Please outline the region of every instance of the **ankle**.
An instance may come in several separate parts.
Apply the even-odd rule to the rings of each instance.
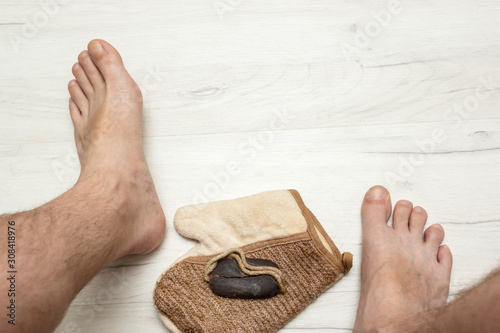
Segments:
[[[74,190],[83,194],[92,196],[97,201],[101,201],[105,204],[98,209],[108,217],[110,232],[115,236],[112,254],[112,260],[131,254],[142,254],[150,252],[158,246],[163,239],[165,228],[165,217],[157,196],[153,181],[145,162],[140,162],[123,165],[118,169],[105,166],[93,171],[87,169],[83,170]],[[97,211],[97,206],[92,208]]]
[[[402,332],[411,333],[426,333],[437,332],[434,328],[437,315],[439,310],[433,310],[425,312],[410,314],[401,318],[384,321],[377,320],[377,321],[370,323],[371,322],[356,323],[353,329],[353,333],[398,333]]]
[[[429,333],[434,332],[432,328],[436,318],[437,314],[437,310],[430,310],[432,311],[423,312],[409,315],[404,318],[395,321],[389,325],[379,330],[379,332],[384,333],[395,333],[399,332],[416,333]]]

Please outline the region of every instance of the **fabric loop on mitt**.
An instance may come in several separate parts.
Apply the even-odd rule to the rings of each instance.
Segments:
[[[342,252],[342,262],[345,269],[345,273],[344,274],[348,273],[352,267],[353,263],[353,256],[352,254],[348,252],[344,252],[343,254]]]
[[[279,286],[282,293],[285,293],[286,288],[282,272],[278,268],[267,266],[254,266],[248,263],[246,259],[243,251],[239,248],[234,248],[226,251],[218,255],[213,258],[206,264],[204,274],[204,280],[208,283],[210,279],[209,274],[215,269],[219,260],[225,258],[232,258],[236,260],[241,271],[247,275],[251,276],[264,275],[269,275],[273,277],[277,282]]]

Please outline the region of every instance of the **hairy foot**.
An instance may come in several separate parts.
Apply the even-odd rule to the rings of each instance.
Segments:
[[[393,228],[387,225],[392,210],[389,192],[381,186],[375,186],[368,191],[364,199],[361,212],[363,230],[361,276],[361,292],[354,332],[401,332],[424,331],[425,324],[433,319],[433,311],[445,305],[448,295],[452,261],[452,256],[448,246],[440,245],[444,237],[444,229],[436,223],[423,231],[428,215],[422,207],[414,207],[410,201],[400,201],[395,205],[393,217]]]
[[[81,174],[76,186],[85,186],[100,187],[98,192],[115,198],[116,206],[109,208],[116,211],[118,217],[117,233],[123,236],[116,251],[116,257],[131,254],[141,254],[149,252],[156,248],[162,241],[165,228],[165,218],[145,158],[142,143],[142,110],[143,104],[141,91],[124,67],[121,57],[115,48],[103,40],[92,40],[88,46],[88,50],[81,52],[72,70],[75,80],[70,81],[68,88],[70,93],[69,108],[75,131],[75,140],[81,165]]]

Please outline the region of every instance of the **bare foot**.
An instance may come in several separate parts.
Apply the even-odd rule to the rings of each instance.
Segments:
[[[444,229],[436,223],[423,231],[428,215],[422,207],[414,207],[410,201],[399,201],[394,208],[393,227],[387,225],[392,209],[389,192],[381,186],[375,186],[367,192],[361,210],[363,231],[361,277],[361,292],[354,332],[423,332],[426,324],[435,316],[433,311],[445,305],[449,291],[449,286],[452,262],[452,256],[448,246],[440,245],[444,237]]]
[[[149,252],[156,248],[162,241],[165,229],[165,218],[144,155],[142,143],[142,109],[143,103],[140,89],[125,69],[121,57],[114,47],[102,40],[94,40],[89,43],[88,50],[81,52],[72,70],[76,80],[70,81],[68,89],[70,93],[69,107],[75,130],[75,140],[81,164],[81,174],[76,186],[96,188],[96,192],[113,197],[116,204],[112,208],[119,217],[116,231],[121,237],[117,243],[115,257],[131,254],[141,254]]]

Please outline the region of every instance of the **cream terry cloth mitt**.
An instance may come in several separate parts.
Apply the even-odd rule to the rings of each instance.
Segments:
[[[187,254],[180,258],[158,278],[154,294],[154,301],[160,317],[167,328],[173,332],[207,332],[211,333],[226,332],[276,332],[351,269],[353,256],[349,253],[341,254],[316,218],[304,204],[298,192],[294,190],[277,190],[237,199],[182,207],[177,211],[174,221],[176,229],[181,235],[199,241]]]

